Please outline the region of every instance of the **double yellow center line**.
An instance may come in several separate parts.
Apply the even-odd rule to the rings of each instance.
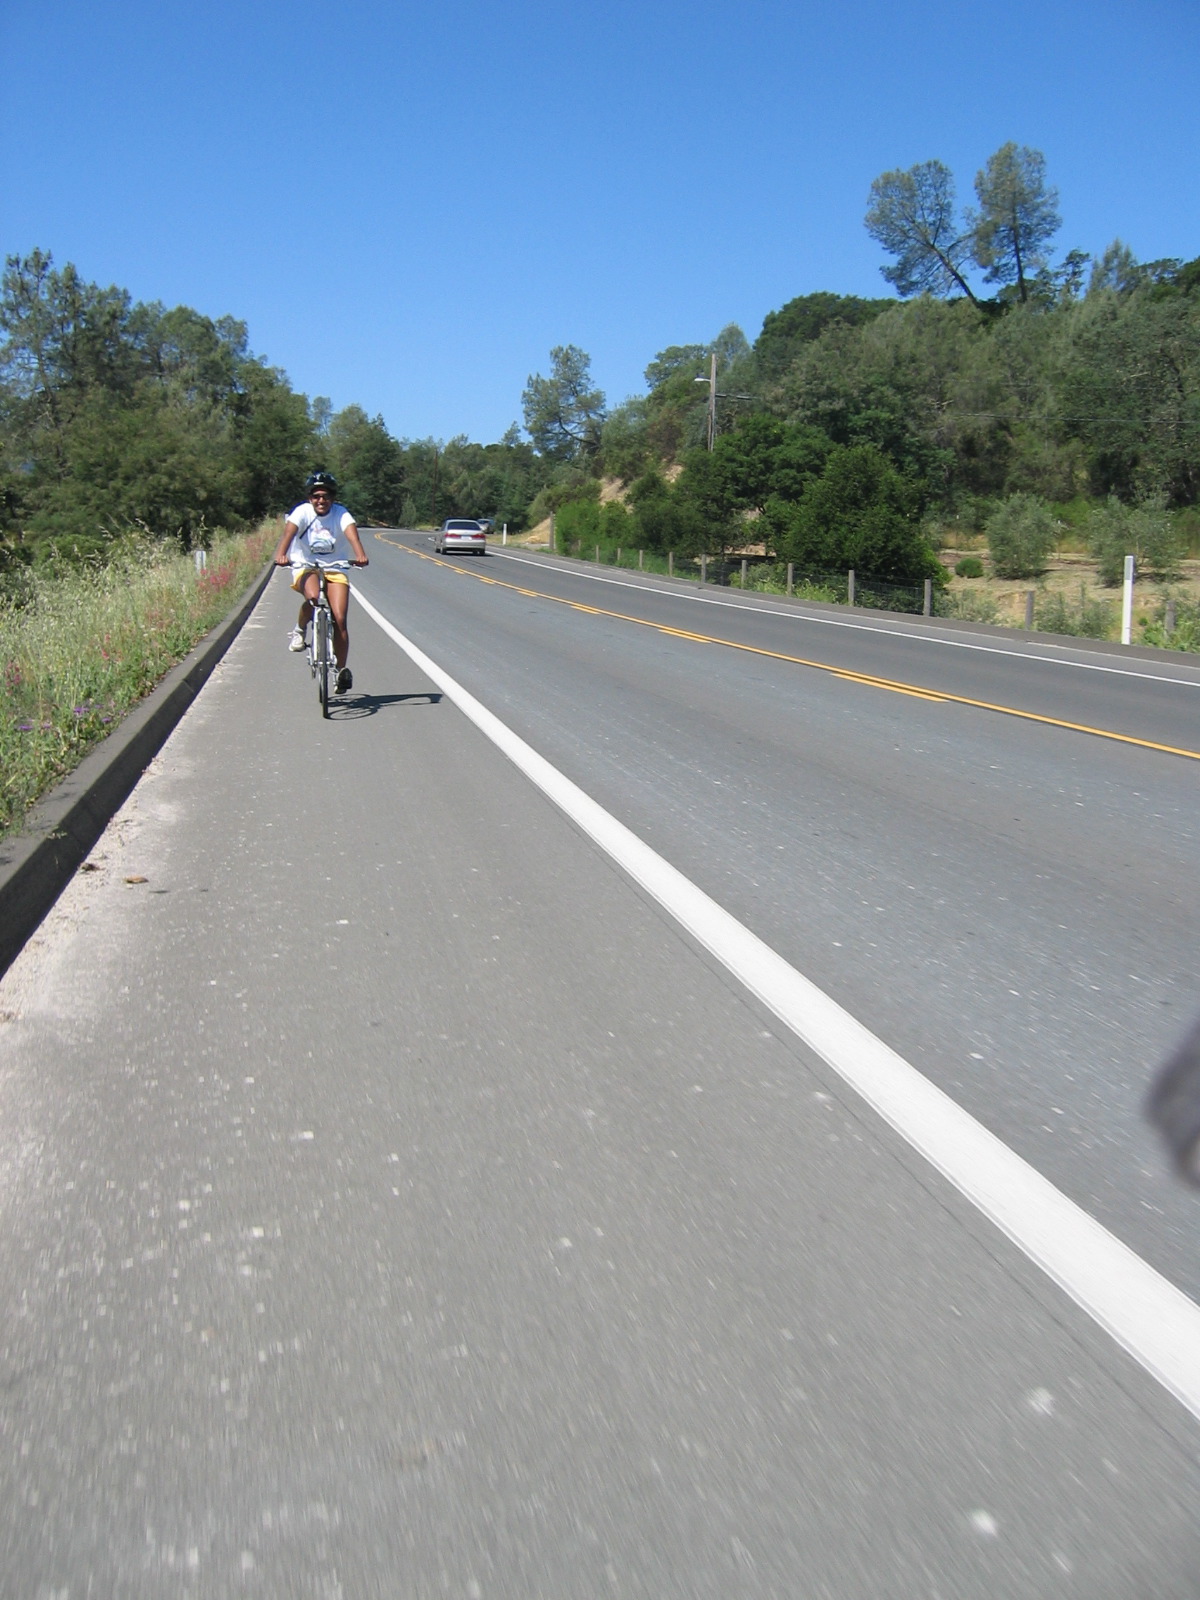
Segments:
[[[374,536],[398,549],[483,582],[530,597],[564,605],[580,613],[614,619],[651,629],[663,635],[707,645],[713,645],[821,671],[846,681],[928,701],[952,703],[1080,733],[1128,745],[1200,761],[1200,751],[1176,747],[1003,704],[986,701],[855,671],[836,665],[679,628],[538,591],[466,569],[378,534]]]

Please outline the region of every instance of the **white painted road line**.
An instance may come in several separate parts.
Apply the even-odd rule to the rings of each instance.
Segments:
[[[386,619],[355,584],[355,594],[366,613],[507,757],[779,1018],[1192,1413],[1200,1419],[1200,1308],[812,983],[544,759]]]
[[[906,641],[1035,661],[1042,664],[1129,677],[1193,688],[1200,688],[1200,676],[1174,676],[1151,670],[1148,662],[1144,670],[1050,655],[1049,651],[1068,651],[1076,646],[1046,637],[1036,651],[966,639],[885,622],[856,621],[793,608],[784,610],[762,605],[751,606],[698,593],[688,589],[660,588],[581,570],[569,576],[675,599],[736,610],[746,614],[812,622],[824,626],[885,635]],[[544,563],[504,551],[495,553],[505,559],[547,570]],[[1177,669],[1183,673],[1199,671],[1181,662]],[[548,570],[563,572],[557,567]]]

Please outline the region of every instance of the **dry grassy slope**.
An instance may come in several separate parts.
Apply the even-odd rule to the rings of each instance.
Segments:
[[[1031,588],[1064,593],[1073,604],[1078,601],[1082,582],[1088,599],[1100,599],[1119,609],[1122,592],[1121,587],[1108,588],[1100,584],[1096,575],[1096,563],[1084,555],[1064,554],[1050,559],[1046,573],[1039,579],[1002,579],[989,576],[979,579],[951,578],[950,592],[988,593],[1017,623],[1023,622],[1026,592]],[[1140,581],[1135,588],[1135,617],[1154,615],[1158,612],[1160,586]],[[1183,561],[1183,580],[1173,587],[1193,601],[1200,601],[1200,561]],[[948,548],[940,551],[940,558],[951,572],[966,551]],[[970,551],[987,562],[986,548]]]

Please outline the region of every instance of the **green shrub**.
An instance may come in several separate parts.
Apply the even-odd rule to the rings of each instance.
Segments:
[[[845,604],[847,600],[847,591],[843,588],[838,588],[813,580],[800,580],[795,583],[794,592],[795,597],[807,600],[835,604]],[[786,593],[786,579],[783,586]]]
[[[780,595],[787,595],[787,564],[783,562],[751,564],[745,588],[749,591]],[[816,579],[795,577],[792,594],[797,598],[833,604],[846,604],[847,592],[844,585],[834,586]],[[736,573],[730,579],[732,587],[741,587],[740,574]]]
[[[960,559],[956,564],[954,569],[957,576],[964,578],[981,578],[984,573],[983,563],[977,556],[969,555]]]
[[[985,591],[959,591],[942,593],[935,596],[934,607],[935,615],[985,623],[998,623],[1001,619],[1000,607],[996,598]]]
[[[1041,632],[1101,639],[1108,638],[1113,629],[1114,619],[1111,606],[1107,602],[1088,598],[1085,584],[1080,582],[1078,602],[1073,604],[1062,591],[1044,594],[1035,605],[1035,626]]]
[[[628,548],[633,537],[635,526],[632,516],[620,500],[613,500],[601,506],[600,521],[601,541],[617,547]]]
[[[1137,559],[1138,569],[1159,581],[1169,581],[1180,577],[1180,564],[1183,552],[1183,541],[1176,528],[1174,518],[1168,509],[1165,495],[1144,496],[1130,511],[1130,528],[1133,540],[1132,549]]]
[[[1190,601],[1184,598],[1175,597],[1175,626],[1171,632],[1167,633],[1166,622],[1167,605],[1172,597],[1168,594],[1162,597],[1158,616],[1142,624],[1142,642],[1147,645],[1183,651],[1200,653],[1200,601]]]
[[[1172,514],[1167,508],[1165,495],[1146,495],[1135,506],[1127,506],[1111,494],[1103,503],[1092,508],[1087,525],[1089,550],[1097,562],[1099,578],[1106,586],[1115,587],[1123,582],[1125,557],[1131,554],[1135,556],[1138,571],[1162,581],[1168,581],[1179,576],[1184,540]]]
[[[771,495],[764,506],[761,522],[764,539],[783,557],[811,570],[844,570],[849,568],[897,583],[912,583],[928,577],[941,587],[947,575],[919,522],[919,496],[912,483],[901,475],[882,452],[870,444],[835,448],[828,456],[820,477],[809,481],[798,504]]]
[[[783,594],[787,593],[786,565],[778,561],[750,564],[745,588],[749,591],[773,594]],[[730,580],[731,587],[742,587],[740,573],[734,573]]]
[[[997,575],[1007,579],[1039,575],[1045,570],[1046,560],[1055,546],[1056,525],[1048,503],[1038,495],[1020,492],[1010,496],[994,511],[987,524],[987,537],[992,564]]]
[[[1087,523],[1088,550],[1097,563],[1097,573],[1099,581],[1110,588],[1122,583],[1125,555],[1132,552],[1131,536],[1128,526],[1128,508],[1113,494],[1103,502],[1091,508]]]
[[[702,513],[690,499],[675,492],[657,470],[651,470],[635,482],[629,493],[633,509],[629,543],[652,551],[664,553],[673,551],[678,555],[691,555],[707,548],[707,530]]]
[[[1174,514],[1174,525],[1184,556],[1190,559],[1200,559],[1200,508],[1192,506],[1182,508]]]
[[[556,548],[562,552],[569,552],[576,542],[587,545],[601,542],[601,507],[596,499],[574,499],[560,506],[554,514]]]

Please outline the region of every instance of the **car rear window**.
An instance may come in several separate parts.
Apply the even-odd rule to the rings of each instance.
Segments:
[[[482,530],[479,524],[473,521],[459,520],[452,520],[446,523],[446,531],[482,532]]]

